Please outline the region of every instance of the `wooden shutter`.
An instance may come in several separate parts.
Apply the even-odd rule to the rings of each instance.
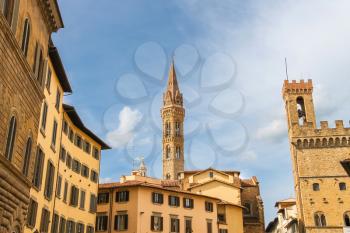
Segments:
[[[154,228],[154,216],[151,216],[151,226],[150,228],[153,232]]]
[[[125,191],[126,193],[126,201],[129,201],[129,191]]]
[[[163,194],[159,194],[159,199],[161,204],[163,204]]]
[[[128,228],[128,216],[126,213],[125,218],[125,230],[129,229]]]
[[[114,224],[114,229],[117,230],[119,229],[119,220],[118,215],[115,215]]]
[[[163,217],[160,217],[160,230],[163,231]]]

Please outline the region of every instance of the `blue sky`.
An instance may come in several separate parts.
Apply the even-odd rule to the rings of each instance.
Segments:
[[[73,95],[65,97],[65,101],[74,105],[88,127],[113,146],[113,150],[104,152],[101,167],[101,177],[103,181],[118,180],[121,174],[129,174],[132,167],[132,157],[145,156],[150,175],[161,176],[160,152],[161,140],[159,126],[161,122],[159,111],[170,61],[175,60],[180,87],[184,92],[186,111],[185,131],[186,135],[185,154],[187,169],[205,168],[211,166],[221,169],[241,170],[242,177],[257,176],[261,184],[261,192],[265,205],[266,223],[275,216],[274,201],[294,196],[289,150],[281,89],[285,77],[284,57],[288,57],[289,79],[313,79],[315,87],[314,96],[318,120],[348,119],[350,108],[348,103],[350,78],[349,56],[350,22],[350,1],[229,1],[192,0],[164,1],[160,0],[146,1],[122,1],[108,0],[100,1],[84,0],[66,1],[60,0],[60,5],[65,27],[52,37],[59,49],[73,88]]]

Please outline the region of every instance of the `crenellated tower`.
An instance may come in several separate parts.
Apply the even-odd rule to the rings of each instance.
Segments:
[[[183,128],[184,122],[185,110],[183,106],[183,97],[181,93],[178,85],[174,63],[172,63],[169,72],[167,87],[165,92],[163,95],[163,106],[161,110],[161,115],[163,123],[162,129],[163,129],[162,145],[163,145],[162,153],[163,169],[163,178],[166,179],[177,180],[180,173],[184,171],[184,132]]]
[[[283,86],[282,93],[285,104],[288,126],[288,131],[293,169],[294,183],[298,213],[299,233],[319,233],[328,231],[334,233],[343,232],[343,226],[350,226],[350,219],[348,222],[345,217],[350,210],[349,195],[347,190],[350,183],[350,127],[345,127],[342,120],[335,121],[335,128],[330,128],[327,121],[321,121],[320,128],[317,127],[313,99],[312,95],[313,91],[313,85],[311,80],[298,82],[285,80]]]

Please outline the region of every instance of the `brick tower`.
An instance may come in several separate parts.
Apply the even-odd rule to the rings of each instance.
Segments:
[[[335,122],[335,128],[329,128],[326,121],[321,122],[321,128],[317,128],[313,100],[312,96],[313,88],[312,80],[298,82],[285,80],[282,91],[283,99],[284,99],[288,123],[288,131],[293,168],[294,184],[296,195],[300,232],[316,232],[343,232],[343,226],[350,226],[350,195],[347,190],[350,183],[349,173],[350,171],[350,128],[345,128],[341,119]]]
[[[185,110],[183,106],[183,98],[178,86],[174,64],[172,62],[169,72],[167,87],[165,92],[163,95],[163,106],[161,110],[161,114],[163,122],[163,135],[162,139],[163,151],[162,155],[163,167],[163,179],[169,179],[174,180],[178,179],[179,174],[184,171],[184,139],[183,126],[184,122]]]

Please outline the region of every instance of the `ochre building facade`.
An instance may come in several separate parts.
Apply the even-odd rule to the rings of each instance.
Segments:
[[[17,0],[0,0],[0,121],[0,232],[23,232],[29,201],[29,195],[34,167],[34,156],[36,149],[40,111],[43,97],[43,72],[48,52],[50,35],[63,26],[59,10],[55,1]]]
[[[131,176],[122,176],[119,182],[104,184],[100,184],[99,191],[96,225],[96,231],[105,232],[116,232],[121,231],[134,232],[209,233],[215,232],[222,233],[264,233],[264,208],[260,193],[259,183],[256,177],[241,180],[239,171],[226,171],[210,168],[203,170],[189,171],[184,169],[185,165],[184,152],[184,123],[185,111],[183,99],[177,80],[174,64],[171,64],[167,86],[163,98],[163,105],[161,109],[161,114],[163,122],[162,157],[163,179],[147,177],[144,163],[142,162],[139,170],[133,172]],[[160,195],[162,203],[157,203]]]
[[[350,183],[349,172],[350,174],[350,128],[344,127],[344,122],[338,119],[335,123],[335,127],[332,129],[326,121],[322,121],[319,128],[317,125],[313,97],[313,87],[312,80],[296,82],[295,80],[291,81],[286,80],[283,86],[282,93],[286,109],[288,125],[288,131],[293,169],[294,180],[296,196],[296,202],[298,213],[299,232],[321,233],[332,232],[332,233],[343,232],[350,224],[350,194],[348,190]]]

